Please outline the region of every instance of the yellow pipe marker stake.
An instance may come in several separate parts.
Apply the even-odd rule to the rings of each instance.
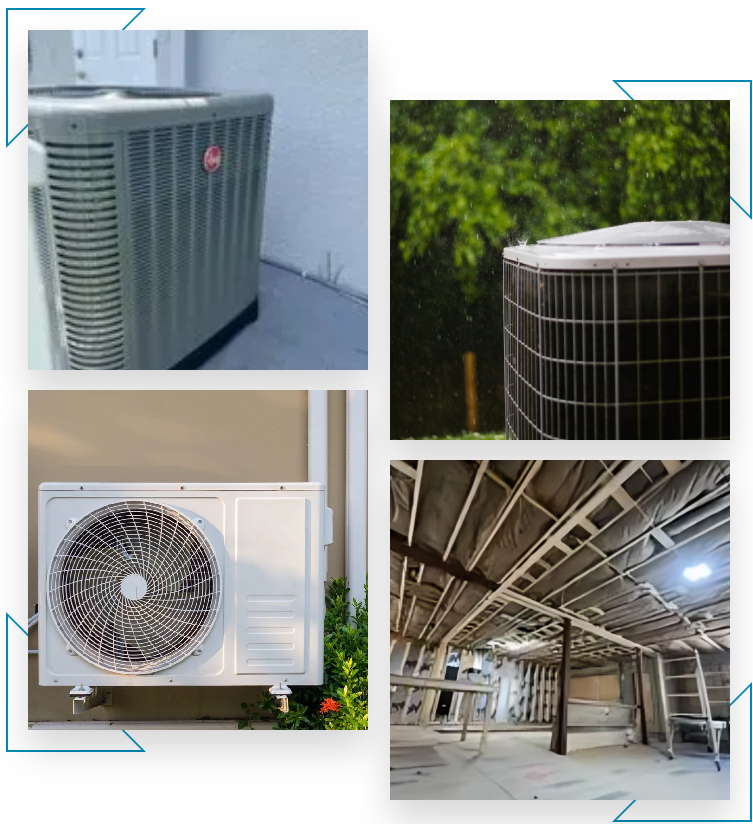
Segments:
[[[477,395],[476,388],[476,360],[474,352],[467,352],[464,354],[465,378],[465,387],[467,414],[467,423],[469,432],[478,432],[478,426]]]

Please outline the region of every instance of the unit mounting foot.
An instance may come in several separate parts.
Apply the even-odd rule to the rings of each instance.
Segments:
[[[93,687],[85,685],[77,685],[70,691],[70,695],[73,699],[73,715],[81,714],[100,705],[112,706],[112,690],[107,690],[101,687]]]
[[[281,681],[281,682],[270,687],[269,692],[280,701],[280,708],[281,712],[286,713],[289,711],[289,706],[288,697],[292,692],[285,682],[285,680]]]

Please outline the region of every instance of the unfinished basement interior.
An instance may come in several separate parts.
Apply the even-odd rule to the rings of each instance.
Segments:
[[[396,799],[729,799],[730,764],[730,664],[730,461],[485,461],[425,461],[391,461],[390,473],[391,653],[391,798]]]

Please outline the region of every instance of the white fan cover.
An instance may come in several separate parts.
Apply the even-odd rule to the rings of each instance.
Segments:
[[[208,635],[218,615],[221,602],[221,576],[216,554],[201,528],[177,509],[155,502],[139,500],[111,503],[94,510],[76,523],[65,536],[52,557],[47,578],[47,592],[50,615],[72,651],[99,668],[121,674],[150,674],[173,666],[196,651]]]

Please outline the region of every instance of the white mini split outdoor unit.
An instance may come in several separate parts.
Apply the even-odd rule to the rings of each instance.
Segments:
[[[258,272],[272,107],[272,97],[148,88],[49,87],[29,89],[29,138],[42,146],[46,159],[45,184],[30,191],[31,209],[53,327],[59,330],[63,369],[140,369],[195,368],[243,325],[256,319]]]
[[[327,576],[326,545],[332,542],[332,511],[325,507],[323,485],[315,483],[263,484],[105,484],[43,483],[39,489],[39,678],[43,686],[73,686],[74,713],[90,707],[98,688],[110,686],[172,686],[273,685],[276,694],[286,695],[291,685],[321,684],[323,673],[324,582]]]
[[[504,369],[506,426],[508,439],[728,439],[730,431],[730,230],[727,224],[688,221],[635,223],[539,241],[536,245],[511,247],[504,250]]]

